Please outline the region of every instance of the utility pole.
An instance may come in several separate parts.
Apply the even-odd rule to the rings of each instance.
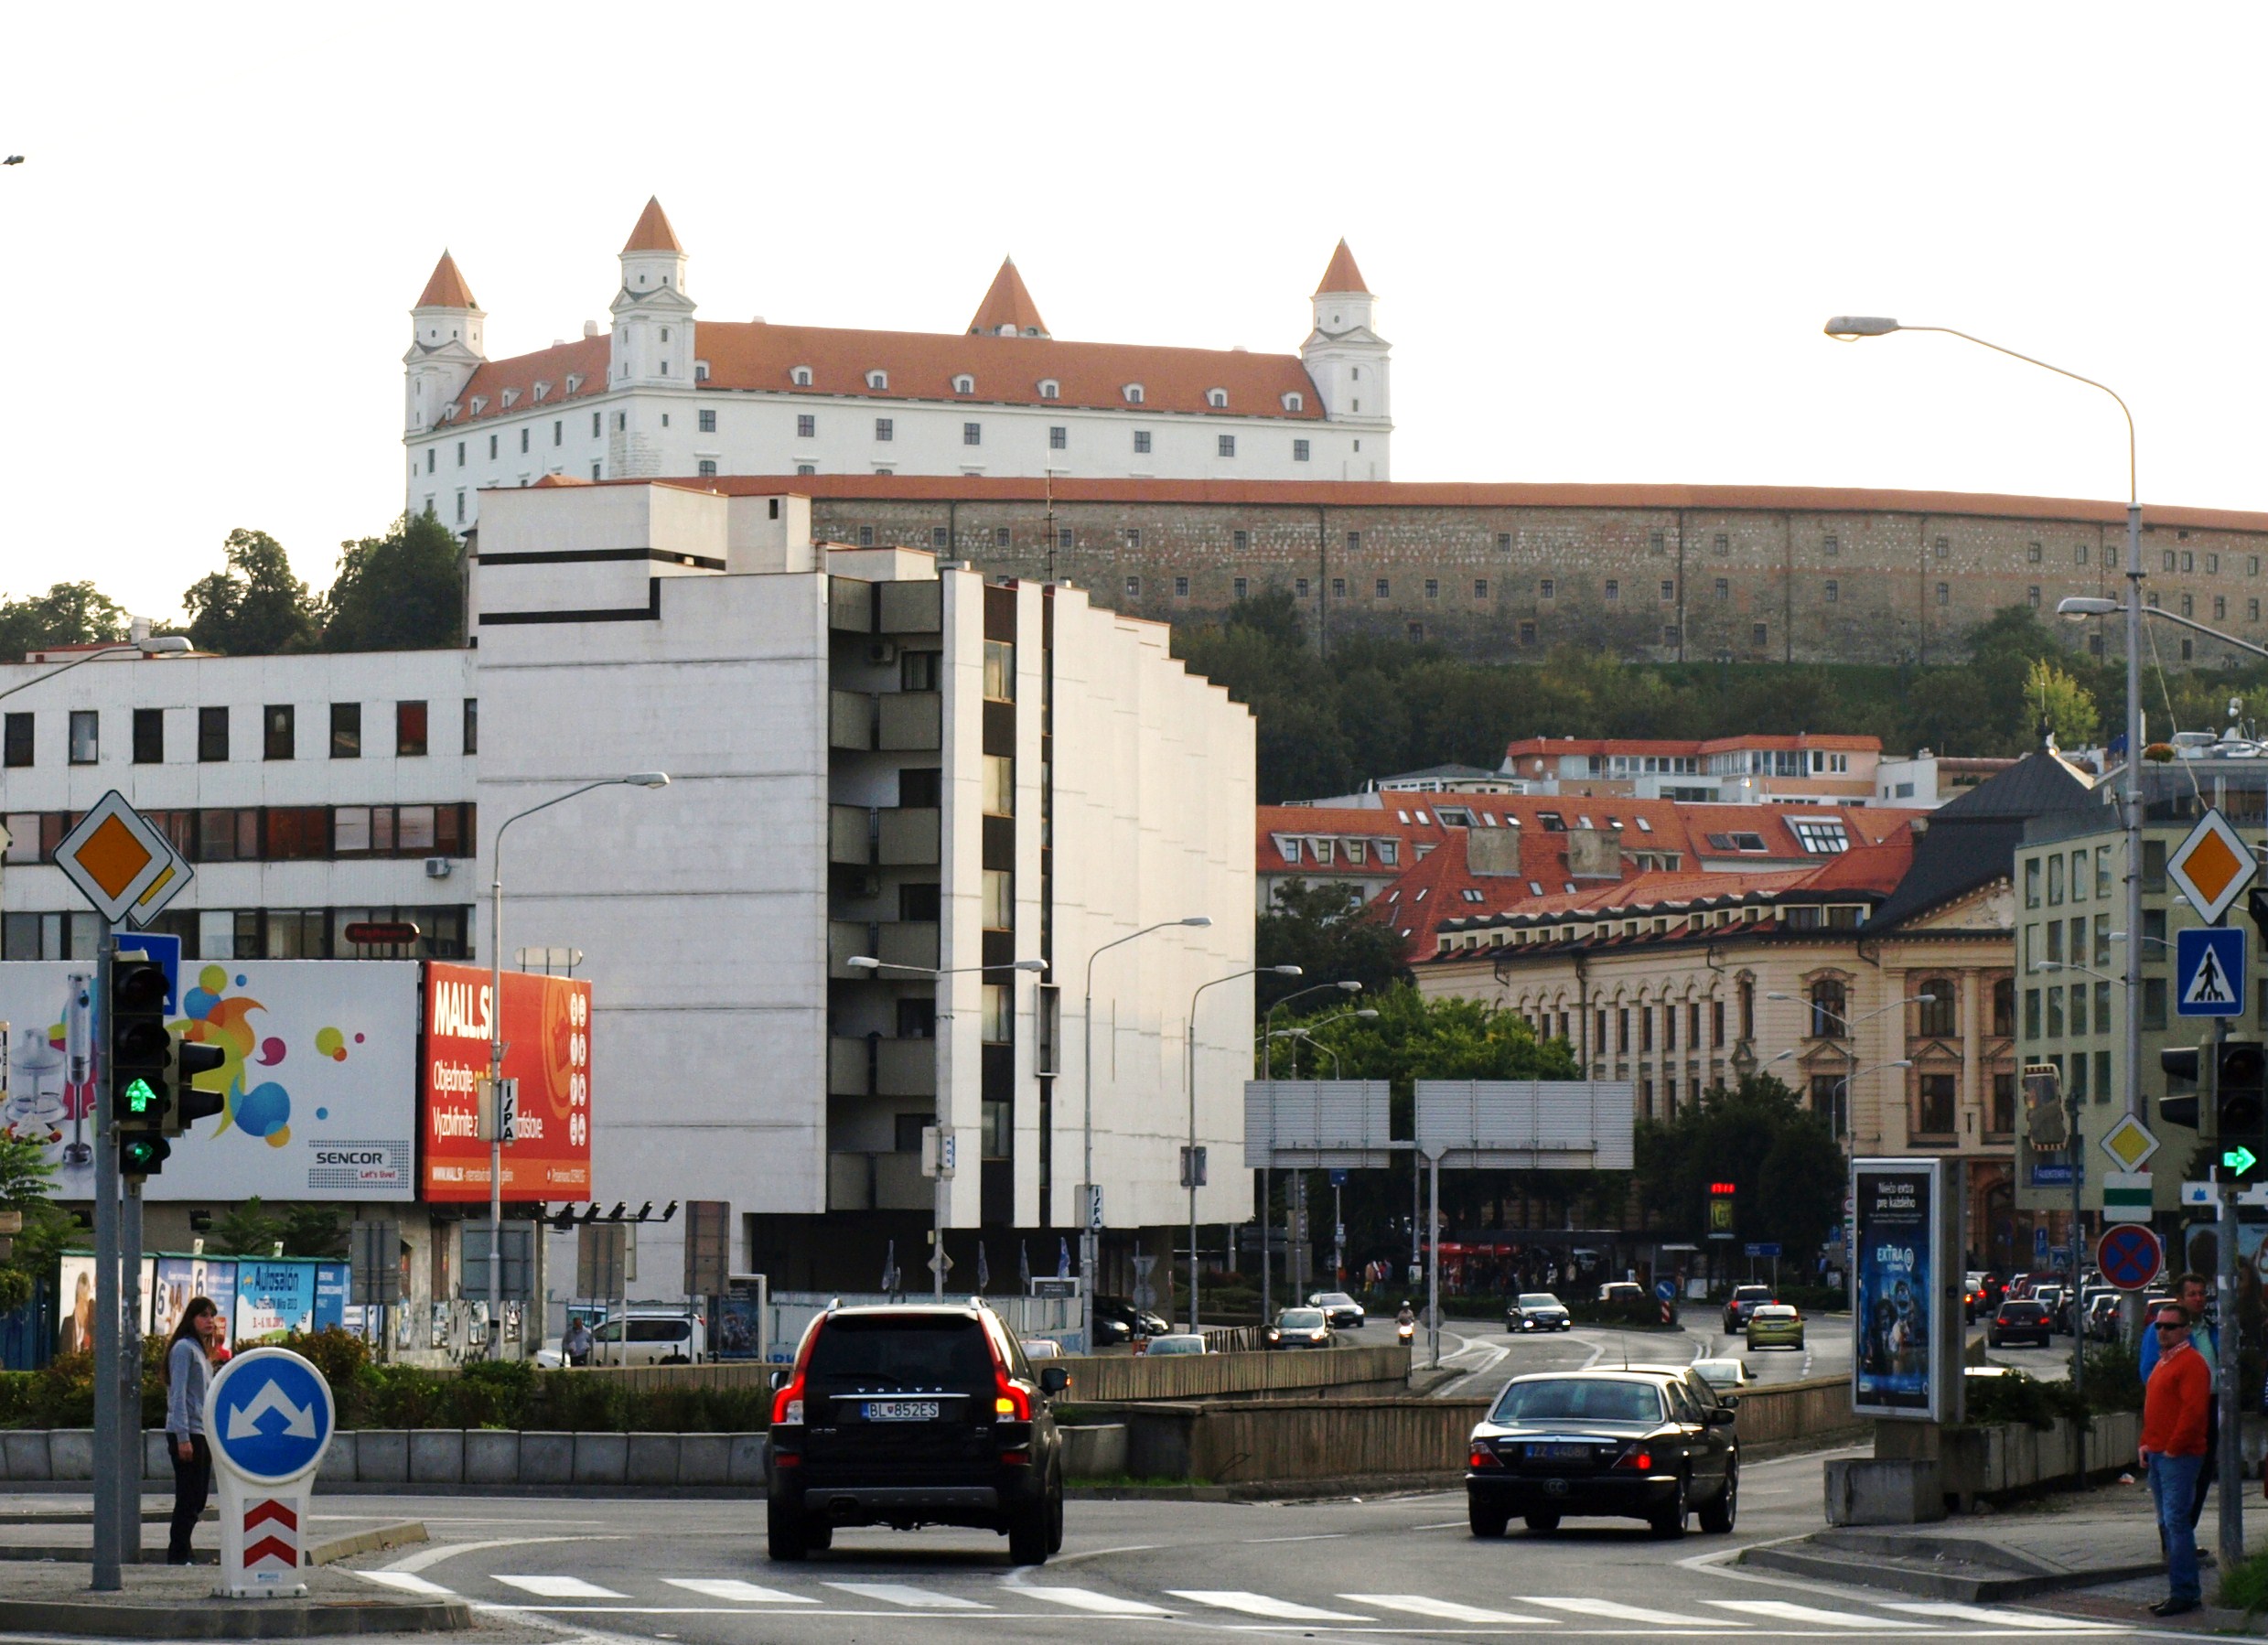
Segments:
[[[95,921],[98,956],[89,1038],[95,1071],[91,1120],[94,1140],[95,1289],[92,1468],[94,1501],[91,1588],[97,1593],[120,1591],[125,1480],[120,1442],[122,1392],[119,1356],[122,1315],[119,1279],[120,1231],[118,1149],[113,1124],[113,1062],[108,1043],[113,1016],[113,943],[111,921],[98,912]],[[130,1508],[139,1516],[138,1468]]]
[[[2219,1403],[2218,1483],[2218,1541],[2221,1572],[2233,1572],[2244,1557],[2242,1516],[2245,1489],[2241,1443],[2241,1416],[2238,1388],[2241,1342],[2241,1324],[2238,1288],[2238,1236],[2237,1198],[2241,1189],[2233,1174],[2216,1170],[2217,1231],[2217,1288],[2220,1323],[2215,1357],[2215,1395]],[[2220,1053],[2228,1034],[2228,1016],[2215,1016],[2209,1061],[2211,1070],[2208,1094],[2218,1119]]]

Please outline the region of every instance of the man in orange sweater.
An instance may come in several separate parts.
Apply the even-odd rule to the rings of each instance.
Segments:
[[[2160,1354],[2146,1384],[2140,1453],[2148,1473],[2159,1528],[2167,1552],[2169,1595],[2149,1608],[2161,1618],[2185,1614],[2200,1608],[2201,1592],[2198,1552],[2190,1512],[2208,1445],[2208,1411],[2211,1397],[2211,1374],[2201,1354],[2190,1344],[2190,1313],[2179,1303],[2162,1304],[2153,1325]]]

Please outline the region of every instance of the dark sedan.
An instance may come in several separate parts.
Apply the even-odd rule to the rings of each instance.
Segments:
[[[1317,1307],[1282,1309],[1274,1322],[1263,1332],[1263,1339],[1265,1349],[1328,1349],[1334,1345],[1335,1338],[1331,1326],[1324,1311]]]
[[[1513,1380],[1471,1435],[1467,1484],[1469,1525],[1475,1537],[1501,1537],[1513,1515],[1521,1515],[1531,1532],[1548,1535],[1569,1515],[1644,1519],[1658,1536],[1682,1535],[1689,1514],[1697,1512],[1705,1531],[1731,1532],[1737,1509],[1738,1460],[1734,1407],[1691,1371],[1541,1372]]]
[[[2042,1348],[2050,1346],[2051,1321],[2048,1306],[2042,1302],[2026,1299],[2009,1299],[2002,1302],[1986,1326],[1987,1346],[1996,1348],[2006,1347],[2019,1341],[2032,1342]]]
[[[1519,1294],[1508,1305],[1506,1314],[1507,1330],[1517,1333],[1572,1330],[1572,1320],[1567,1309],[1554,1295],[1544,1293]]]

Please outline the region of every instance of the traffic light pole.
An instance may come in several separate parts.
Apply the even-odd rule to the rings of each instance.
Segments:
[[[89,1119],[93,1133],[95,1276],[92,1467],[93,1512],[91,1589],[99,1593],[121,1590],[122,1514],[124,1480],[120,1451],[121,1382],[119,1354],[122,1317],[119,1280],[120,1221],[118,1155],[113,1111],[113,1060],[108,1041],[113,1011],[113,942],[110,920],[96,915],[97,968],[89,1038],[97,1070]],[[134,1497],[134,1510],[139,1511],[139,1491]]]
[[[2241,1342],[2241,1323],[2238,1287],[2238,1241],[2237,1198],[2241,1189],[2234,1172],[2217,1172],[2217,1287],[2220,1318],[2215,1367],[2220,1424],[2217,1459],[2219,1555],[2222,1573],[2233,1572],[2243,1558],[2243,1471],[2241,1452],[2241,1411],[2238,1388]],[[2218,1114],[2221,1048],[2228,1037],[2228,1017],[2213,1019],[2212,1054],[2209,1059],[2214,1112]]]
[[[141,1287],[141,1254],[143,1251],[143,1183],[137,1178],[127,1178],[120,1204],[119,1261],[122,1301],[118,1379],[120,1400],[120,1474],[119,1541],[123,1564],[141,1564],[142,1544],[141,1483],[144,1469],[142,1430],[143,1339],[142,1322],[146,1304]]]

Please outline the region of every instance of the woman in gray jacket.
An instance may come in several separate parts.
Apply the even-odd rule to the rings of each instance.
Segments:
[[[204,1430],[204,1403],[211,1365],[212,1346],[223,1328],[215,1303],[200,1295],[187,1303],[168,1343],[166,1360],[167,1390],[167,1433],[175,1473],[176,1491],[167,1553],[168,1564],[188,1564],[191,1561],[191,1535],[206,1504],[210,1484],[210,1457]]]

